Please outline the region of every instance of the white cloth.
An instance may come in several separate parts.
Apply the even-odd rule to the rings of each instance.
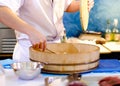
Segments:
[[[64,12],[69,5],[72,1],[73,0],[53,0],[53,2],[52,4],[52,0],[0,0],[0,6],[6,6],[12,10],[12,11],[17,13],[18,15],[18,16],[31,25],[46,36],[48,41],[52,41],[60,39],[60,38],[63,34],[64,30],[64,26],[62,20],[62,19]],[[29,59],[29,48],[31,45],[30,40],[29,42],[29,37],[25,34],[21,33],[17,31],[15,31],[16,33],[16,37],[18,41],[17,45],[16,46],[14,51],[13,58],[14,59],[17,61],[28,61]]]
[[[58,81],[60,79],[62,79],[62,77],[66,77],[66,75],[62,74],[64,75],[57,74],[59,75],[55,74],[41,74],[36,78],[34,80],[30,80],[28,81],[19,79],[15,74],[12,69],[5,69],[5,83],[6,85],[4,86],[45,86],[44,79],[47,77],[52,77],[53,78],[57,77],[58,78],[59,77]],[[109,72],[107,73],[88,73],[82,74],[82,79],[81,80],[87,84],[89,86],[99,86],[98,82],[105,77],[113,76],[114,77],[120,77],[120,72],[110,72],[112,73]],[[61,83],[55,83],[58,84],[53,86],[67,86],[62,84],[67,80],[60,80]],[[1,86],[3,86],[2,84]]]

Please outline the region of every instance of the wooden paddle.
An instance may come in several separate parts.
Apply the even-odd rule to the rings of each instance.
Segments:
[[[89,16],[88,5],[88,0],[80,0],[80,20],[83,31],[84,33],[87,29],[89,20]]]

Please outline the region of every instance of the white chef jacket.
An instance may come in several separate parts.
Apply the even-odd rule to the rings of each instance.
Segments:
[[[66,9],[72,1],[73,0],[53,0],[53,3],[52,0],[0,0],[0,6],[6,6],[12,10],[12,11],[17,13],[19,17],[34,27],[39,31],[46,36],[48,42],[54,42],[60,39],[61,36],[63,35],[64,29],[63,21],[62,20],[63,14]],[[28,36],[27,35],[17,31],[15,31],[16,35],[17,43],[15,49],[14,48],[13,59],[16,61],[29,61],[29,48],[32,44],[31,43]]]

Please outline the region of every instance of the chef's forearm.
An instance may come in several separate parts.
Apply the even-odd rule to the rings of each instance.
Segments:
[[[18,17],[15,13],[8,8],[6,7],[2,7],[1,5],[0,10],[0,19],[1,23],[2,23],[13,29],[18,31],[29,35],[33,33],[31,32],[34,32],[35,31],[32,26],[31,26]]]
[[[66,10],[66,12],[75,12],[79,11],[80,5],[80,0],[73,0],[71,4],[70,4]]]

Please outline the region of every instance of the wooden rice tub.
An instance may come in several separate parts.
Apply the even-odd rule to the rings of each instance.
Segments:
[[[30,47],[30,58],[33,62],[34,61],[40,62],[47,63],[44,67],[43,70],[44,72],[53,73],[65,74],[74,73],[78,73],[88,71],[97,67],[99,63],[99,58],[100,52],[98,51],[100,51],[99,47],[98,47],[94,45],[87,44],[73,43],[49,43],[51,44],[47,44],[47,48],[50,50],[55,52],[56,53],[49,52],[51,51],[46,50],[43,52],[41,52],[41,51],[37,49],[32,49],[34,48]]]

